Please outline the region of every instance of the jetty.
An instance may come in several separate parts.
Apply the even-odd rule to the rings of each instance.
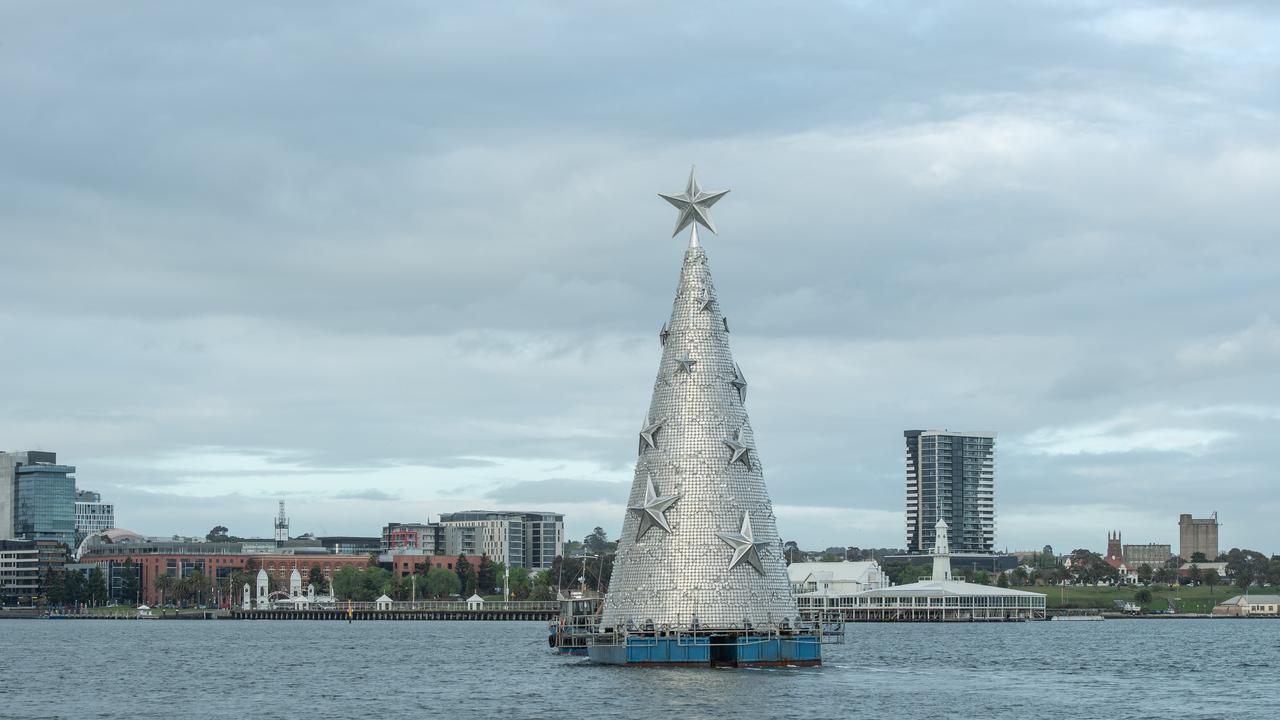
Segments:
[[[472,603],[449,601],[405,602],[357,602],[336,604],[328,607],[249,609],[232,609],[224,618],[238,620],[377,620],[492,621],[535,621],[546,622],[558,616],[559,604],[554,601],[489,601],[479,605]]]

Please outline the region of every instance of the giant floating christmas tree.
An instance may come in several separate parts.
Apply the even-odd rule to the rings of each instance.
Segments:
[[[610,586],[599,625],[613,632],[717,631],[740,633],[794,629],[799,614],[790,589],[775,519],[746,407],[748,383],[729,348],[729,327],[713,285],[706,254],[698,242],[697,225],[716,232],[708,210],[729,191],[703,192],[693,171],[683,195],[660,195],[680,211],[674,235],[693,225],[670,317],[659,334],[662,353],[649,407],[639,432],[636,468]]]

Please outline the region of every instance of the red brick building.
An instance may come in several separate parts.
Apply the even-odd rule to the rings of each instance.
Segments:
[[[112,529],[93,536],[82,545],[79,563],[121,563],[128,561],[139,567],[143,603],[154,605],[164,602],[155,580],[162,575],[181,578],[198,569],[207,580],[210,602],[221,605],[239,601],[241,589],[230,587],[231,574],[244,571],[251,563],[255,569],[265,569],[276,587],[287,588],[292,571],[296,568],[302,576],[304,588],[312,567],[319,567],[327,581],[342,566],[368,567],[370,555],[331,553],[318,546],[298,547],[264,551],[254,543],[228,542],[202,542],[190,540],[164,540],[144,537],[126,530]]]
[[[425,574],[428,569],[435,568],[445,569],[455,571],[458,557],[454,556],[407,554],[396,554],[392,552],[391,571],[398,577],[406,577],[412,574]],[[464,556],[473,568],[478,568],[481,560],[481,556]]]

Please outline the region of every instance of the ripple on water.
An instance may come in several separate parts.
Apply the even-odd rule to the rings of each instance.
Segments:
[[[1050,712],[1072,718],[1220,717],[1271,718],[1280,701],[1274,670],[1280,666],[1280,622],[1194,621],[1110,621],[1103,623],[1033,623],[994,625],[859,624],[850,627],[846,644],[826,646],[826,665],[820,669],[783,668],[743,671],[598,667],[580,659],[550,655],[541,623],[391,622],[133,622],[1,620],[0,633],[0,718],[175,718],[290,716],[318,718],[455,716],[459,717],[712,718],[736,717],[1017,718]]]

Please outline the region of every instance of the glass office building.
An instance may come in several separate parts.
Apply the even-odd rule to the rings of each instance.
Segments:
[[[29,540],[55,540],[73,548],[75,544],[75,516],[76,506],[75,467],[50,463],[36,463],[18,466],[15,470],[14,484],[15,494],[14,530],[18,538]]]

